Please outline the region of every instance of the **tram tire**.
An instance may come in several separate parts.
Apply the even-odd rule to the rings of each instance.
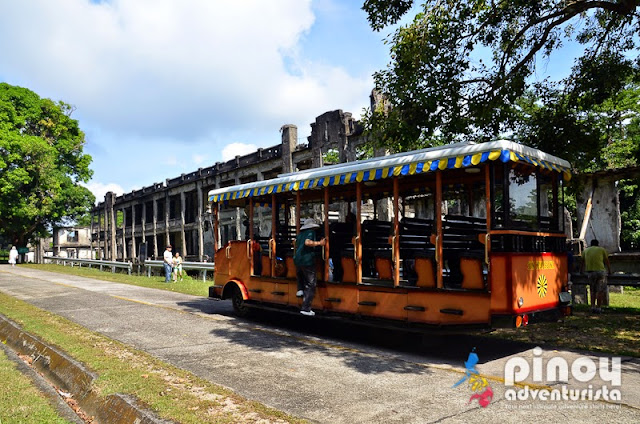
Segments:
[[[232,305],[234,310],[235,315],[239,317],[245,317],[250,314],[250,309],[245,302],[243,298],[242,293],[239,287],[234,284],[231,296]]]

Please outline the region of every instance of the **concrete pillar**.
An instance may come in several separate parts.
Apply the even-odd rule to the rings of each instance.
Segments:
[[[169,192],[168,188],[165,192],[165,246],[169,244],[170,244],[170,233],[169,229],[170,209],[170,199]]]
[[[203,212],[203,194],[202,181],[196,181],[197,200],[198,204],[197,209],[197,218],[196,220],[197,224],[198,246],[198,260],[203,262],[204,254],[204,249]]]
[[[94,251],[94,239],[93,235],[94,231],[94,215],[92,210],[90,213],[90,229],[89,233],[90,243],[90,258],[93,259],[95,258]],[[38,262],[36,261],[36,263],[40,263]]]
[[[157,214],[158,210],[157,205],[157,200],[154,196],[153,201],[153,219],[152,223],[153,235],[153,256],[157,258],[158,256],[157,230]]]
[[[109,237],[109,228],[108,203],[108,195],[105,195],[105,199],[103,208],[104,210],[104,233],[103,237],[104,241],[104,259],[106,260],[110,258],[109,253],[110,240]]]
[[[107,194],[109,197],[109,205],[110,227],[110,260],[116,260],[117,256],[116,226],[117,224],[114,207],[115,199],[115,194],[111,192]]]
[[[131,234],[132,246],[130,254],[131,255],[131,259],[134,260],[137,256],[136,242],[135,231],[136,223],[135,204],[132,204],[131,208],[132,218]]]
[[[59,243],[60,245],[59,238],[59,229],[54,227],[52,231],[53,233],[52,239],[53,241],[53,256],[59,256],[60,252],[60,248]]]
[[[185,227],[185,192],[181,190],[180,194],[181,218],[180,225],[181,223],[181,247],[182,251],[180,252],[183,258],[187,256],[186,242]]]
[[[282,146],[281,150],[282,164],[282,172],[287,173],[294,172],[293,166],[292,155],[295,150],[297,143],[297,126],[292,124],[288,124],[281,127],[282,137]]]
[[[146,241],[146,201],[143,201],[142,206],[142,214],[141,218],[142,230],[142,242],[145,243]],[[149,251],[147,249],[147,256]]]
[[[127,214],[126,212],[126,208],[122,208],[122,239],[122,257],[123,261],[126,261],[127,257],[126,233],[126,218]]]

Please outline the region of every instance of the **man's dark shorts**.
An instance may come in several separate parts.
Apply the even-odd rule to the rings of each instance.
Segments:
[[[606,279],[606,271],[588,271],[588,280],[592,293],[606,293],[607,282]]]

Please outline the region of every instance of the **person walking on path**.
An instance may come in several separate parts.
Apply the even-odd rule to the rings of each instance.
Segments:
[[[16,246],[12,246],[12,248],[9,253],[9,263],[11,266],[15,266],[18,258],[19,254],[16,248]]]
[[[591,312],[596,313],[600,313],[605,302],[607,287],[607,272],[611,275],[611,269],[610,264],[606,250],[599,246],[599,240],[593,239],[590,246],[582,252],[582,270],[586,270],[588,277],[588,281],[590,285],[591,303]]]
[[[298,282],[298,289],[297,297],[302,293],[303,300],[301,314],[309,316],[316,315],[311,309],[311,304],[315,295],[317,275],[316,274],[315,253],[313,248],[317,246],[325,246],[326,242],[324,238],[319,241],[315,241],[315,231],[319,226],[314,219],[306,219],[300,229],[300,233],[296,236],[296,249],[294,257],[294,263],[296,266],[296,275]]]
[[[172,274],[173,262],[172,247],[169,243],[166,247],[165,251],[163,255],[163,263],[165,274],[165,283],[170,283]]]

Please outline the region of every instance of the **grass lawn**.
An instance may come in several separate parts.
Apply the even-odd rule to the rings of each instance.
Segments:
[[[90,331],[79,325],[0,292],[0,312],[21,325],[24,330],[58,347],[99,375],[93,390],[102,395],[121,393],[134,395],[164,418],[183,423],[250,423],[254,422],[269,423],[303,422],[284,413],[267,407],[257,402],[249,401],[230,391],[199,378],[190,373],[163,362],[148,354]],[[19,411],[29,403],[22,392],[12,398],[13,408]],[[55,422],[54,419],[32,420],[31,416],[27,421],[11,420],[7,422]],[[3,413],[6,403],[4,397],[0,397],[0,417],[5,423]],[[0,386],[6,386],[7,377],[3,377],[4,367],[0,364]],[[4,395],[6,389],[1,388],[0,396]]]
[[[572,349],[584,350],[629,356],[640,357],[640,288],[624,288],[624,294],[610,293],[610,306],[604,309],[602,314],[590,314],[588,305],[575,305],[573,315],[566,318],[563,322],[551,323],[541,323],[518,329],[503,329],[492,332],[489,336]]]
[[[208,296],[208,287],[213,284],[210,278],[205,282],[199,279],[186,276],[182,282],[168,283],[164,283],[164,277],[155,276],[149,277],[145,276],[129,275],[125,273],[112,273],[93,268],[73,266],[74,267],[51,264],[25,264],[19,266],[23,267],[81,276],[91,278],[158,289],[200,296]]]
[[[0,399],[0,423],[25,423],[29,422],[38,423],[67,423],[67,421],[59,416],[55,409],[49,404],[47,400],[37,389],[29,378],[25,376],[16,368],[16,364],[7,357],[3,350],[0,350]]]

